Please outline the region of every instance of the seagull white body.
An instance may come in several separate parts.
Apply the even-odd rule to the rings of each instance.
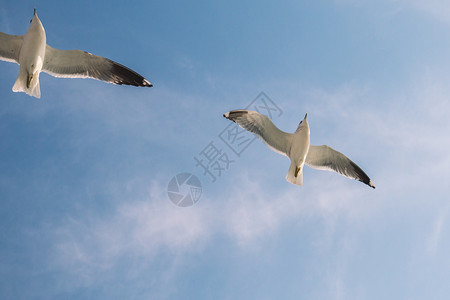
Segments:
[[[280,130],[276,127],[268,117],[254,111],[242,110],[234,110],[224,114],[224,117],[231,120],[240,126],[256,135],[273,150],[290,158],[291,162],[286,178],[288,182],[301,186],[303,183],[303,168],[305,164],[313,168],[334,171],[339,173],[347,177],[355,179],[375,188],[373,183],[363,170],[343,154],[325,145],[321,146],[310,145],[310,129],[307,120],[307,113],[294,133],[287,133]]]
[[[7,61],[19,63],[19,74],[15,83],[12,89],[15,92],[24,92],[31,96],[40,98],[39,74],[42,71],[56,77],[77,78],[91,78],[111,83],[138,86],[150,87],[153,85],[140,75],[132,70],[122,65],[103,57],[94,55],[84,51],[78,50],[60,50],[53,48],[46,44],[46,35],[43,26],[36,13],[36,8],[29,28],[25,35],[11,35],[0,32],[0,59]]]
[[[19,74],[12,89],[15,92],[25,92],[29,95],[40,98],[40,94],[39,75],[42,69],[45,57],[46,43],[46,38],[45,31],[39,18],[37,18],[36,9],[29,28],[25,35],[23,36],[23,40],[20,51],[19,58]]]
[[[300,124],[297,129],[295,133],[286,137],[286,154],[291,160],[290,168],[286,177],[287,181],[298,185],[302,185],[303,181],[303,169],[310,146],[310,131],[305,115],[305,119]]]

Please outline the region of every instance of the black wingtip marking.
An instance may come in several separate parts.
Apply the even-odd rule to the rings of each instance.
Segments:
[[[225,118],[234,122],[235,122],[235,118],[234,120],[230,114],[230,112],[228,112],[228,116],[225,114],[223,114],[223,118],[224,116]]]
[[[111,79],[114,84],[123,85],[130,85],[140,87],[152,87],[153,85],[147,80],[142,76],[134,71],[118,63],[112,61]]]
[[[248,114],[248,111],[246,110],[234,110],[222,115],[226,118],[234,122],[235,122],[236,119],[246,114]],[[228,116],[226,115],[227,113],[228,115]]]
[[[235,118],[240,117],[246,114],[248,114],[248,111],[246,110],[234,110],[229,112],[229,118]]]
[[[375,189],[375,187],[370,179],[366,173],[357,165],[354,162],[350,161],[351,165],[356,172],[358,176],[357,180],[358,180],[362,182],[372,188]]]

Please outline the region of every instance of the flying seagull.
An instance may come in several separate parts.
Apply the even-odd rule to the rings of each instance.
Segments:
[[[12,89],[15,92],[24,92],[31,96],[40,98],[39,74],[42,71],[56,77],[77,78],[91,78],[115,84],[149,87],[153,86],[150,82],[140,75],[132,70],[120,64],[103,57],[94,55],[85,51],[77,50],[61,50],[53,48],[46,44],[46,37],[44,28],[34,8],[34,15],[28,30],[24,35],[11,35],[0,32],[0,59],[7,61],[14,62],[19,64],[19,74],[15,83]]]
[[[343,154],[326,145],[318,146],[310,145],[310,129],[307,120],[307,114],[299,124],[297,130],[293,133],[287,133],[278,129],[267,116],[261,114],[255,111],[243,110],[234,110],[223,114],[224,117],[236,123],[244,129],[253,133],[261,139],[268,147],[277,152],[290,158],[291,162],[286,178],[288,182],[301,186],[303,182],[303,168],[304,164],[316,169],[329,170],[337,172],[349,178],[353,178],[362,182],[375,189],[374,184],[361,168]]]

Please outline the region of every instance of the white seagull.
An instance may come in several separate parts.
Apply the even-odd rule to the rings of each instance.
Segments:
[[[358,180],[374,188],[374,184],[361,168],[343,154],[326,145],[318,146],[310,145],[310,129],[307,120],[307,113],[298,126],[297,130],[293,133],[287,133],[278,129],[267,116],[261,114],[255,111],[243,110],[234,110],[224,114],[224,117],[236,123],[244,129],[253,133],[261,139],[268,147],[277,152],[290,158],[291,162],[286,178],[288,182],[301,186],[303,182],[303,168],[304,164],[316,169],[329,170],[337,172],[347,177]]]
[[[42,71],[56,77],[77,78],[92,78],[115,84],[149,87],[153,86],[150,82],[134,71],[122,65],[103,57],[94,55],[85,51],[77,50],[61,50],[53,48],[46,44],[46,35],[43,26],[36,13],[36,9],[34,9],[34,15],[28,30],[23,36],[17,35],[11,35],[0,32],[0,59],[6,61],[14,62],[19,64],[19,74],[15,83],[12,89],[15,92],[24,92],[31,96],[40,98],[39,74]]]

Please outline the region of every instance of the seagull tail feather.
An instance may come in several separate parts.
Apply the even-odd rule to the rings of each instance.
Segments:
[[[19,70],[19,74],[12,88],[12,91],[15,92],[26,92],[26,86],[27,74],[25,70],[21,69]]]
[[[35,88],[31,88],[31,93],[26,92],[28,93],[26,94],[28,94],[39,99],[41,95],[40,88],[40,84],[38,81],[37,84],[33,87]]]
[[[31,96],[38,98],[40,98],[41,94],[40,89],[40,85],[38,79],[39,78],[33,78],[32,82],[31,87],[27,87],[27,73],[24,69],[19,69],[19,74],[14,85],[13,84],[12,91],[15,92],[24,92]],[[35,79],[36,80],[37,80],[36,84],[34,84]]]

